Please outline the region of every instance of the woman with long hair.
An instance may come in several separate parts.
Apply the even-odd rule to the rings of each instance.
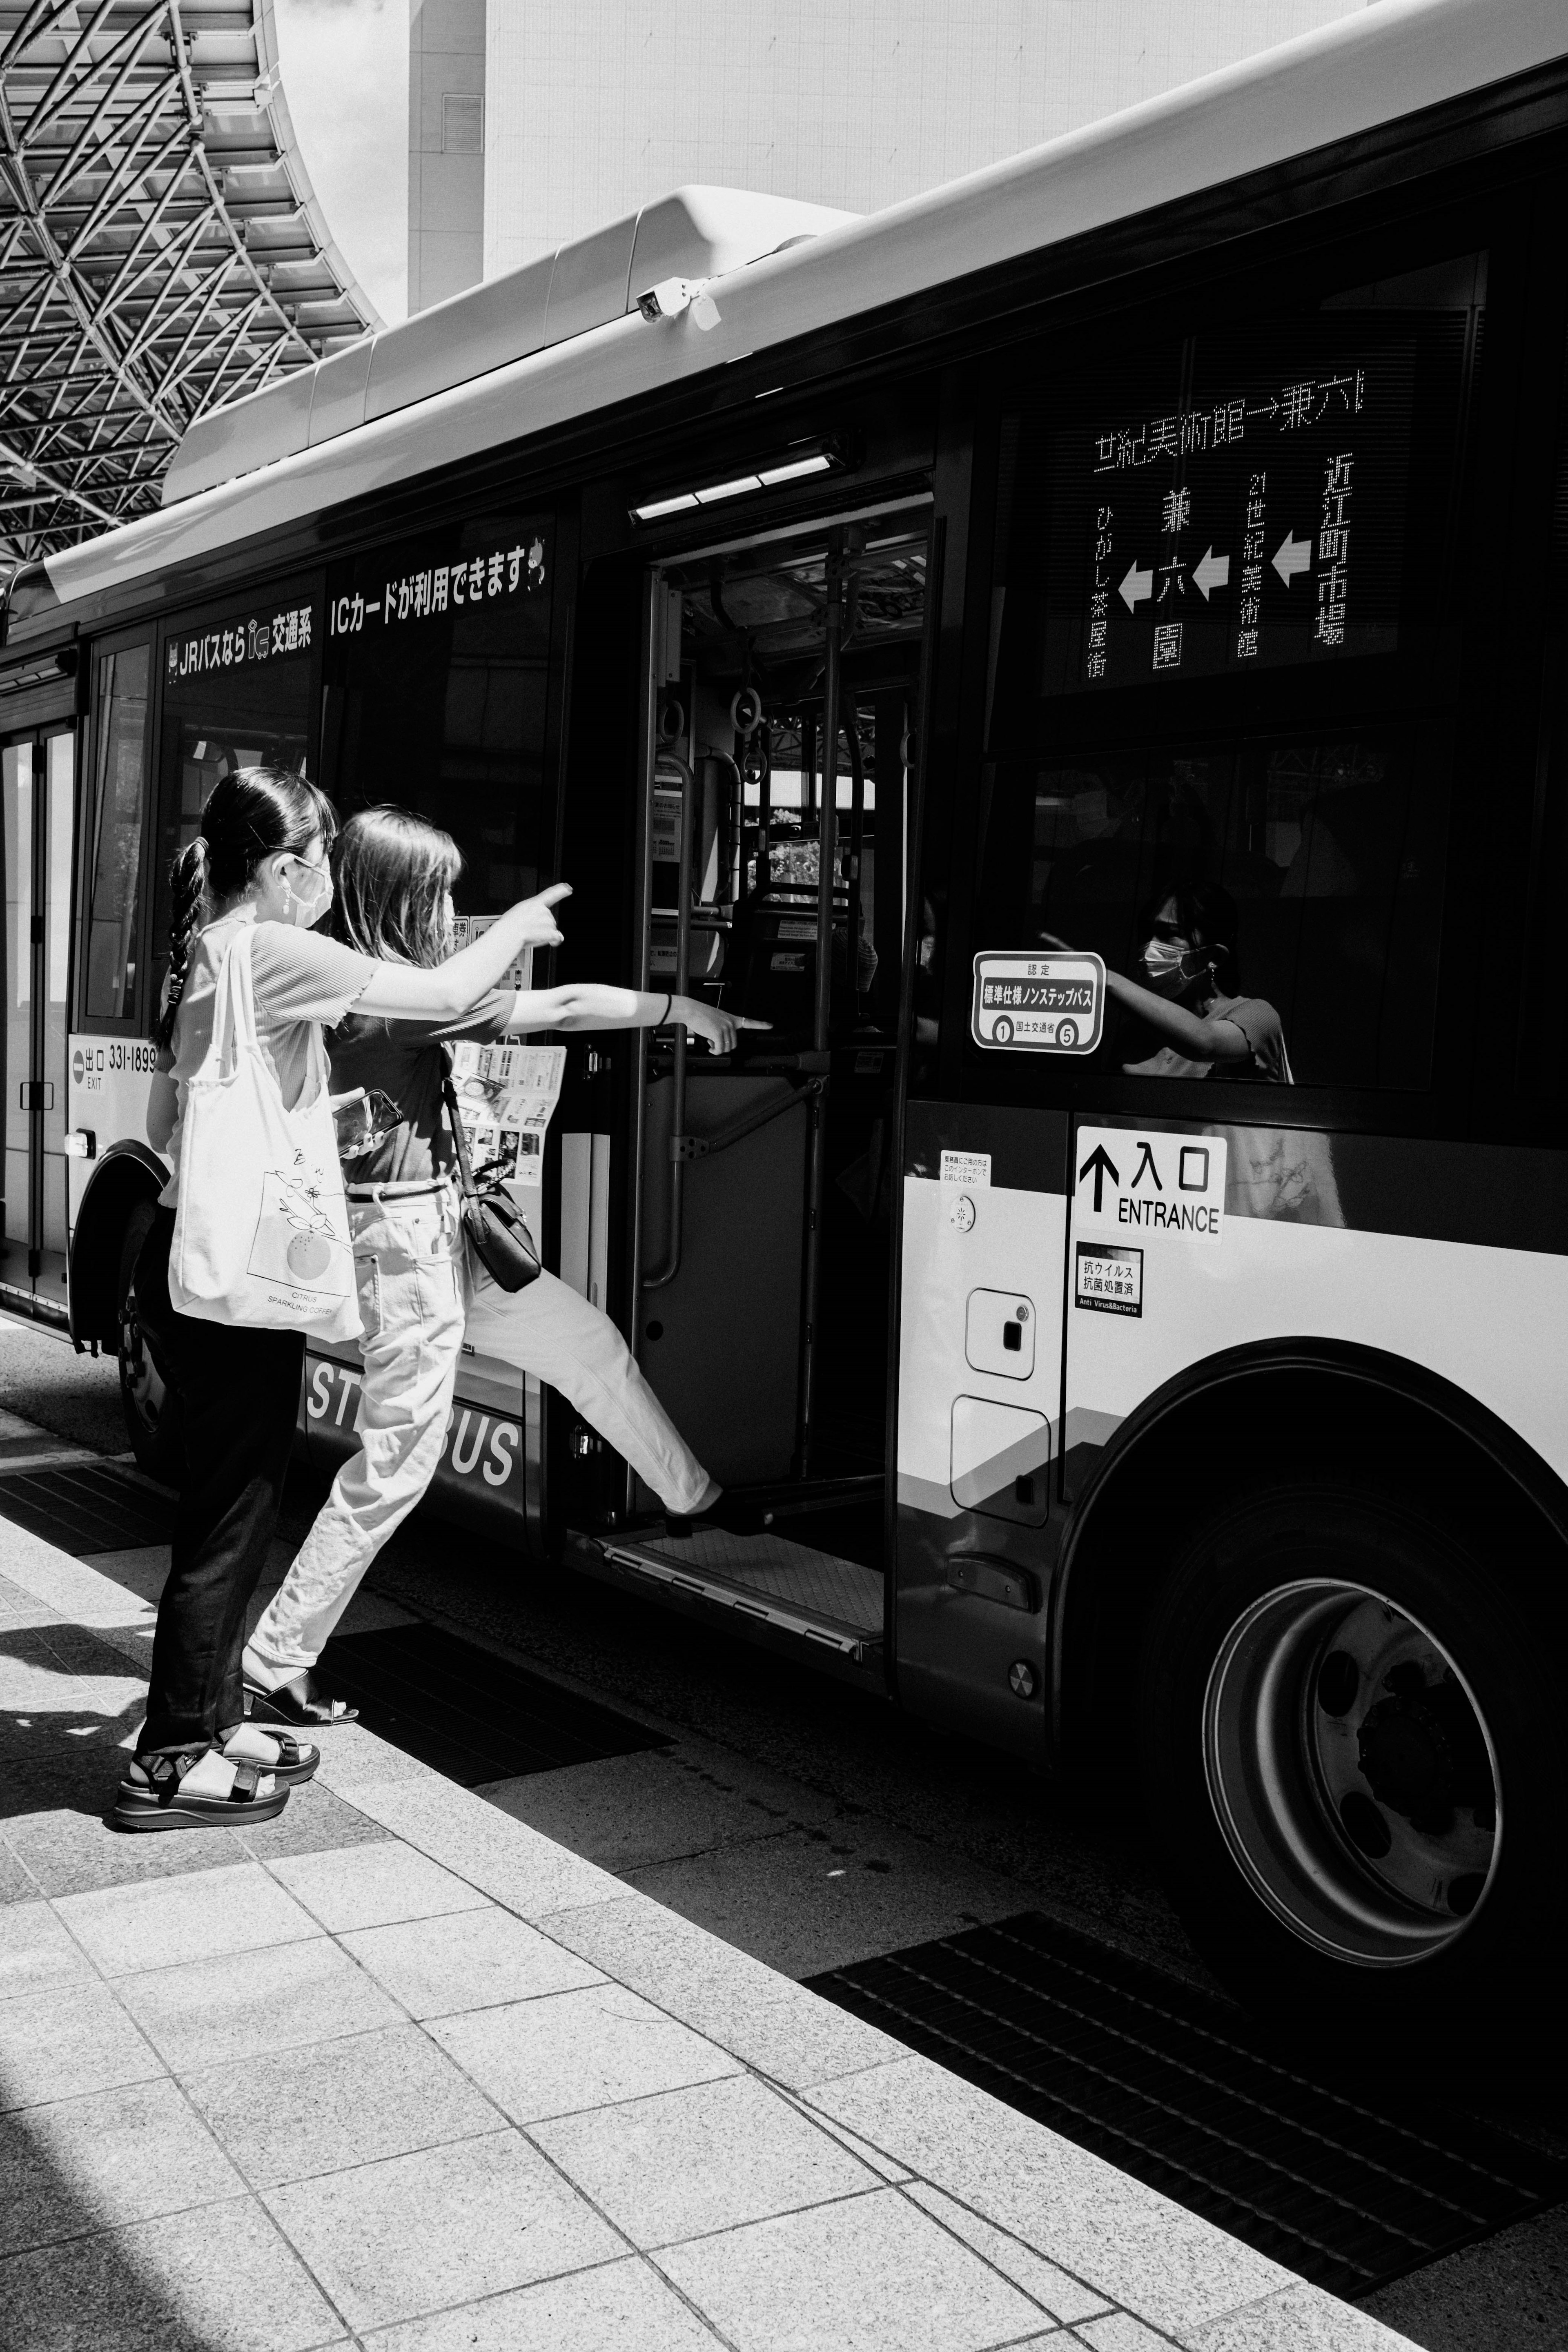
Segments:
[[[217,984],[226,956],[247,926],[255,926],[250,951],[258,1045],[288,1108],[298,1108],[313,1063],[313,1026],[341,1021],[353,1005],[367,1014],[451,1020],[485,994],[526,945],[560,940],[550,908],[563,886],[512,908],[469,948],[436,971],[369,957],[311,930],[332,898],[329,855],[337,826],[331,803],[300,774],[256,766],[222,778],[207,801],[197,835],[173,862],[172,958],[155,1035],[162,1053],[147,1120],[149,1139],[174,1165],[133,1274],[141,1324],[182,1411],[186,1465],[177,1506],[171,1569],[159,1603],[146,1718],[112,1811],[116,1825],[133,1831],[258,1820],[280,1811],[291,1784],[310,1778],[320,1759],[310,1746],[245,1723],[241,1663],[246,1613],[274,1531],[295,1424],[305,1345],[301,1331],[211,1321],[176,1309],[170,1299],[169,1265],[189,1083],[212,1045]]]
[[[442,1454],[469,1306],[478,1304],[486,1349],[560,1391],[631,1465],[673,1516],[711,1517],[722,1494],[668,1419],[614,1323],[566,1285],[543,1271],[520,1293],[506,1294],[486,1278],[476,1303],[466,1262],[453,1176],[456,1154],[441,1101],[448,1043],[548,1029],[574,1032],[661,1025],[672,1018],[722,1053],[733,1049],[737,1029],[768,1024],[738,1020],[696,998],[574,982],[541,992],[499,988],[458,1020],[387,1018],[363,998],[330,1037],[333,1092],[380,1091],[397,1108],[398,1122],[344,1171],[363,1331],[358,1451],[342,1466],[288,1576],[253,1632],[244,1654],[247,1706],[257,1722],[318,1725],[348,1718],[351,1710],[318,1691],[311,1670],[375,1555],[426,1491]],[[401,809],[379,805],[353,815],[338,843],[336,930],[344,949],[425,971],[450,970],[456,886],[463,861],[451,836]]]

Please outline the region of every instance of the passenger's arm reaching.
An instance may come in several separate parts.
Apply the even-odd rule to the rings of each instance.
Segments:
[[[557,883],[534,898],[516,903],[494,921],[472,943],[436,968],[376,961],[372,978],[352,1004],[354,1013],[394,1019],[458,1020],[497,986],[525,948],[560,943],[562,937],[551,909],[570,894],[570,885]]]
[[[689,996],[636,991],[598,983],[568,983],[550,990],[521,992],[516,994],[508,1027],[521,1032],[546,1028],[573,1032],[658,1027],[676,1022],[722,1055],[732,1051],[741,1029],[766,1030],[772,1024],[734,1015]]]

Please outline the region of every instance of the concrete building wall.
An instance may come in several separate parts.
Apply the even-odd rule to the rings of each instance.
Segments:
[[[730,184],[866,212],[879,208],[1345,15],[1368,0],[487,0],[489,130],[485,164],[485,274],[521,266],[687,181]]]
[[[408,185],[408,310],[411,315],[481,279],[485,268],[486,0],[410,0]]]

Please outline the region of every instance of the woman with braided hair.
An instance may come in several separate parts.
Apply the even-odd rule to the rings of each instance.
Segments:
[[[379,961],[312,931],[333,897],[328,855],[338,826],[330,802],[298,773],[256,766],[222,778],[208,799],[198,835],[173,864],[173,951],[156,1035],[163,1066],[149,1106],[148,1138],[174,1165],[134,1269],[141,1325],[182,1411],[186,1460],[176,1514],[171,1568],[159,1606],[146,1717],[112,1811],[116,1825],[135,1831],[260,1820],[282,1810],[291,1784],[310,1779],[320,1759],[310,1744],[245,1723],[241,1664],[246,1616],[274,1531],[297,1414],[305,1340],[300,1330],[227,1325],[175,1310],[167,1282],[188,1082],[211,1045],[219,971],[243,925],[255,925],[251,959],[258,1045],[289,1108],[299,1104],[312,1063],[312,1029],[340,1022],[351,1008],[389,1018],[457,1019],[487,994],[526,947],[560,940],[550,908],[567,892],[561,885],[510,908],[469,947],[435,971]]]

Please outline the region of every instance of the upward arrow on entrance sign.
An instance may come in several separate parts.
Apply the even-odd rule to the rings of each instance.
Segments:
[[[1103,1147],[1098,1145],[1079,1171],[1080,1185],[1092,1172],[1094,1180],[1094,1214],[1101,1213],[1103,1185],[1106,1176],[1118,1190],[1120,1183],[1119,1172]]]

